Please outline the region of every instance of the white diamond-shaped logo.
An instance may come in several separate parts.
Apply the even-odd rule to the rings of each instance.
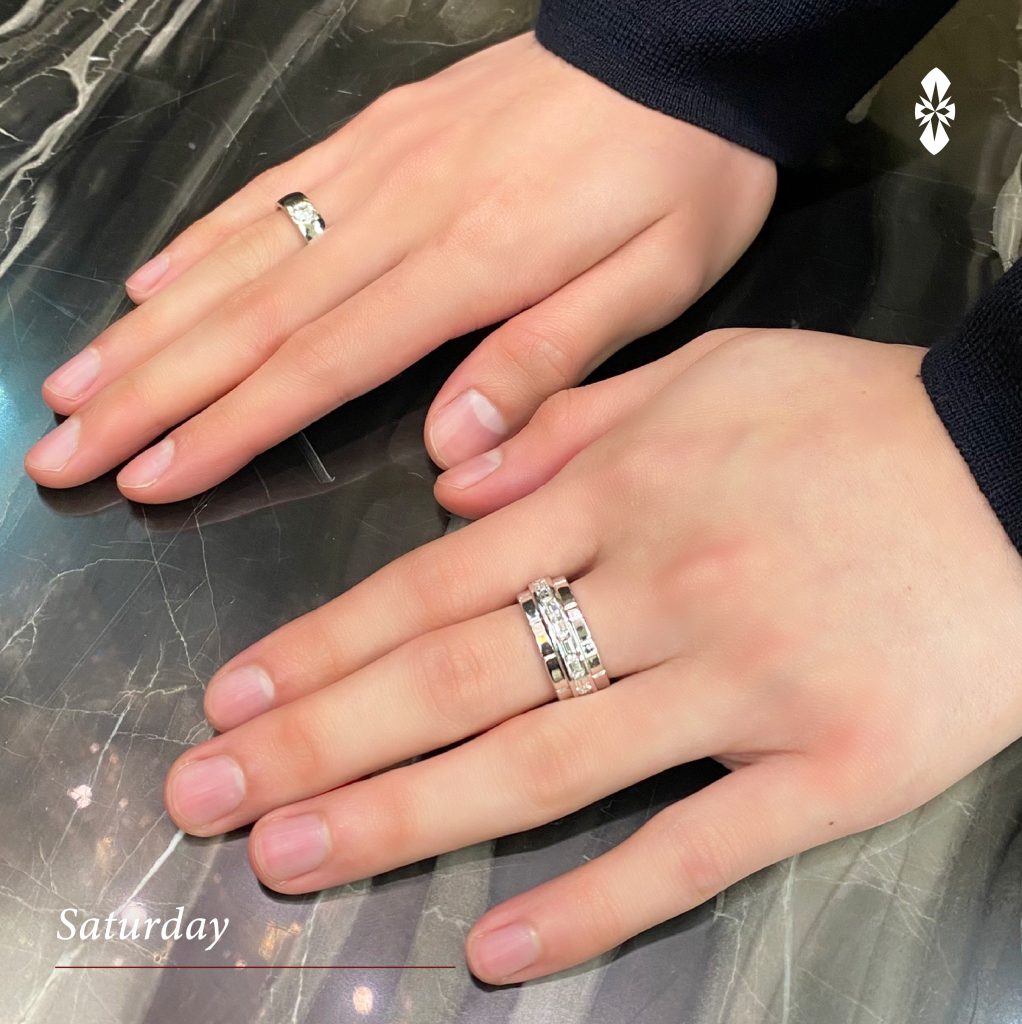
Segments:
[[[918,125],[924,129],[919,141],[933,156],[943,150],[950,140],[947,127],[955,118],[956,111],[955,104],[950,98],[950,80],[940,69],[935,67],[921,81],[922,93],[915,105],[915,117]]]

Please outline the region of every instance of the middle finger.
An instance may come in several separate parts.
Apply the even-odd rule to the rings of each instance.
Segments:
[[[417,637],[339,682],[269,712],[186,753],[168,775],[167,805],[178,824],[195,834],[216,834],[248,823],[272,809],[326,791],[412,757],[479,733],[553,698],[552,686],[521,610],[515,604]],[[619,676],[647,669],[666,652],[633,640],[648,631],[649,610],[640,602],[617,601],[618,591],[598,569],[572,584],[598,641],[609,675]]]

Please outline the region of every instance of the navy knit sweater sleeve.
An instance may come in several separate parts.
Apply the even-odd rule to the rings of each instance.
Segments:
[[[816,150],[857,100],[953,6],[954,0],[543,0],[536,25],[537,39],[554,53],[638,102],[707,129],[784,164],[800,164]],[[922,381],[939,415],[1017,549],[1022,553],[1022,261],[984,296],[955,334],[935,344],[922,360]]]

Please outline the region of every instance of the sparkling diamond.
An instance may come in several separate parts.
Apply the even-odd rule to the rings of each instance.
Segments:
[[[304,223],[312,223],[316,221],[317,215],[315,210],[311,203],[303,201],[293,204],[290,209],[293,216]]]

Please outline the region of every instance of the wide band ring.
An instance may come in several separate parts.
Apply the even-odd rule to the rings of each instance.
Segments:
[[[518,594],[518,600],[525,614],[558,699],[584,695],[606,687],[610,681],[587,623],[565,578],[560,576],[553,580],[544,577],[530,583],[528,589]]]
[[[306,242],[310,242],[315,238],[323,234],[326,227],[325,222],[311,201],[304,193],[294,192],[281,197],[277,202],[277,206],[284,210],[304,238]]]
[[[562,576],[553,579],[551,584],[567,617],[575,629],[587,674],[597,690],[606,688],[610,683],[610,679],[605,668],[588,624],[566,579]]]
[[[524,613],[537,645],[542,660],[558,699],[564,699],[574,695],[557,652],[549,635],[544,621],[538,609],[537,603],[531,591],[527,589],[518,594],[518,601]]]

